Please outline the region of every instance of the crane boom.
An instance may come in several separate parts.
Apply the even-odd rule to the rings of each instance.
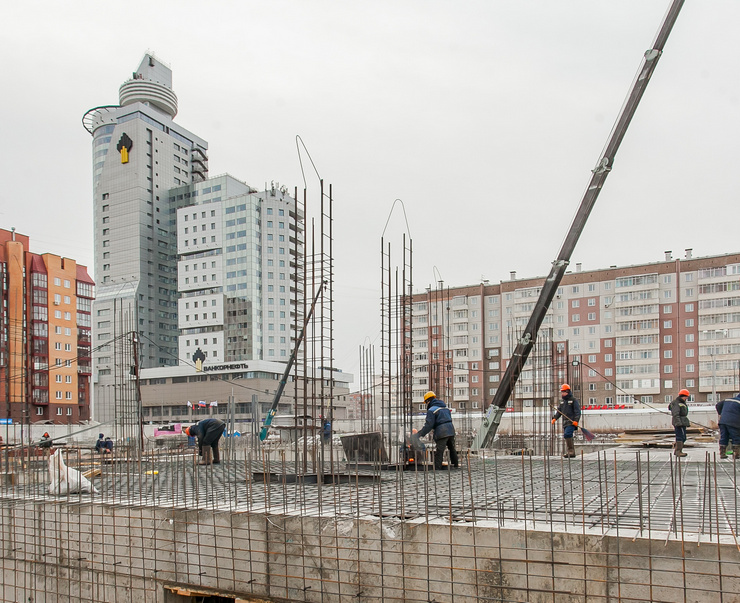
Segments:
[[[289,358],[287,363],[279,385],[277,389],[270,409],[267,414],[259,435],[260,441],[264,441],[267,436],[270,426],[274,417],[277,412],[279,402],[288,379],[291,370],[304,337],[305,331],[313,313],[317,302],[320,296],[326,281],[322,281],[314,297],[308,313],[305,318],[302,329],[297,339],[293,350]]]
[[[475,449],[485,448],[492,443],[507,404],[534,344],[540,327],[570,261],[571,256],[608,174],[613,166],[614,158],[661,55],[665,44],[685,0],[673,0],[665,16],[652,47],[645,54],[626,101],[612,130],[606,145],[594,169],[587,189],[561,248],[543,285],[538,299],[522,335],[509,361],[507,368],[480,428],[471,446]]]

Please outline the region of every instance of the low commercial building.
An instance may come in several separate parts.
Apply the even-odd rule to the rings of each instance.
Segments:
[[[232,403],[237,423],[261,422],[271,407],[285,368],[285,363],[257,360],[256,361],[230,362],[220,364],[204,363],[201,372],[189,364],[141,370],[141,390],[144,421],[148,423],[187,422],[201,420],[209,416],[227,416]],[[283,414],[340,419],[348,419],[353,405],[349,393],[353,375],[339,371],[317,370],[313,373],[310,369],[306,380],[299,376],[297,384],[292,374],[288,379],[278,409],[278,414]]]

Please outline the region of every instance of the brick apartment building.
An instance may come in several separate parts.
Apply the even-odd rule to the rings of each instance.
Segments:
[[[524,369],[509,405],[518,408],[545,405],[552,401],[561,382],[569,381],[584,405],[659,404],[669,402],[682,387],[691,390],[693,401],[711,401],[733,395],[740,389],[740,253],[697,258],[688,249],[683,259],[674,259],[669,251],[662,262],[581,272],[580,263],[564,277],[538,335],[537,344]],[[412,321],[406,328],[406,361],[411,363],[414,405],[421,409],[424,391],[433,389],[459,411],[481,412],[489,405],[539,295],[544,277],[518,279],[513,272],[510,280],[494,285],[486,283],[462,287],[429,289],[412,297]]]
[[[91,341],[91,308],[94,284],[85,267],[70,259],[50,254],[37,254],[29,252],[29,237],[10,231],[0,229],[0,418],[17,423],[48,421],[56,423],[75,423],[90,419]]]

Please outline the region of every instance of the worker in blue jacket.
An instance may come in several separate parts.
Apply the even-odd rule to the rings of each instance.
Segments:
[[[720,437],[719,444],[721,458],[725,458],[729,443],[732,442],[729,448],[732,452],[735,459],[740,458],[740,393],[734,397],[720,401],[715,406],[719,416]]]
[[[565,458],[576,458],[573,436],[581,417],[581,410],[579,402],[572,394],[569,384],[563,384],[560,389],[561,393],[561,403],[552,416],[551,423],[554,425],[558,419],[562,418],[563,422],[563,436],[566,447],[566,453],[562,456]]]
[[[455,468],[459,467],[458,455],[455,446],[455,431],[450,411],[443,400],[437,399],[434,392],[430,391],[425,394],[424,399],[427,404],[427,412],[426,421],[423,427],[417,434],[419,439],[433,430],[436,447],[434,455],[434,468],[439,470],[443,468],[442,462],[445,449],[449,450],[450,463]]]
[[[208,418],[192,426],[185,429],[185,435],[197,438],[199,450],[199,455],[204,458],[198,463],[202,465],[219,464],[220,462],[218,443],[226,429],[226,424],[221,420],[214,418]]]

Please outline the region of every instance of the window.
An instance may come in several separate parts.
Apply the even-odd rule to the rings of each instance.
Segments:
[[[694,289],[692,288],[689,288],[685,289],[685,296],[688,297],[692,297],[694,294]]]
[[[694,334],[686,334],[685,339],[686,342],[694,342]]]
[[[664,365],[663,370],[664,374],[668,374],[672,373],[672,369],[673,369],[672,365]]]
[[[688,327],[693,327],[694,325],[694,319],[686,319],[685,322],[685,326]]]
[[[663,327],[667,329],[670,328],[672,328],[672,321],[670,320],[668,320],[663,322]]]
[[[596,384],[594,383],[589,383],[589,391],[596,391]]]
[[[596,299],[594,298],[589,298],[588,301],[588,306],[595,306],[596,304]],[[593,285],[589,285],[590,288]]]
[[[670,358],[672,358],[672,350],[665,350],[663,354],[663,357],[667,359]]]
[[[687,364],[685,368],[685,370],[687,373],[691,373],[695,372],[695,365],[693,364]]]
[[[668,314],[672,313],[672,305],[668,304],[663,306],[663,312],[664,314]]]
[[[663,341],[664,343],[668,344],[672,343],[672,336],[670,335],[665,335]]]
[[[578,308],[580,305],[580,300],[572,300],[571,306],[573,307],[571,308]]]
[[[685,304],[685,311],[688,312],[693,312],[694,310],[694,304]]]

